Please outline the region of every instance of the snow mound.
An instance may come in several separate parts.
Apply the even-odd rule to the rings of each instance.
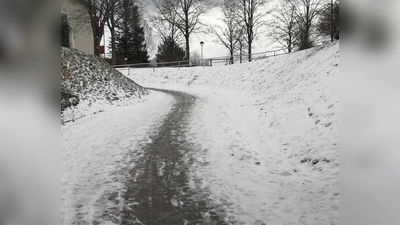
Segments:
[[[97,56],[89,55],[79,51],[61,47],[61,117],[63,123],[73,121],[77,119],[103,111],[108,105],[129,104],[126,100],[140,99],[142,95],[147,95],[148,91],[137,84],[133,81],[114,69],[107,63]]]

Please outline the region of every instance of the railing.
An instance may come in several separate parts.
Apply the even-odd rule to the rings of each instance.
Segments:
[[[205,67],[216,66],[231,65],[233,64],[249,62],[251,57],[251,61],[255,61],[266,58],[271,57],[279,56],[280,55],[289,54],[285,48],[280,48],[282,49],[277,49],[264,52],[256,53],[249,55],[233,55],[233,57],[229,56],[217,57],[211,58],[207,58],[202,60],[194,61],[187,60],[170,62],[145,63],[141,63],[120,65],[111,66],[119,70],[128,70],[128,75],[130,75],[130,69],[141,68],[151,68],[155,71],[155,68],[164,68],[166,67],[179,69],[183,67]],[[324,43],[319,43],[314,46],[322,45]]]

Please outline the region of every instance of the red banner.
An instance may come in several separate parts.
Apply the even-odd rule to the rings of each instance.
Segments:
[[[104,46],[99,46],[99,52],[100,54],[104,54],[105,50]]]

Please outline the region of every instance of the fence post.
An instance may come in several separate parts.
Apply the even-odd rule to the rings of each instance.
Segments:
[[[153,73],[155,70],[155,65],[153,64],[152,68],[153,66]]]
[[[274,51],[274,58],[276,56],[275,49]]]
[[[130,66],[128,64],[128,74],[130,77]]]
[[[180,62],[178,62],[178,70],[180,70]]]

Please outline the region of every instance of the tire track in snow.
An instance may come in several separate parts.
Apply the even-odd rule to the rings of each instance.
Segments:
[[[167,90],[151,89],[156,91],[160,91],[174,96],[176,102],[173,108],[166,118],[158,133],[151,138],[152,142],[143,147],[145,154],[141,159],[137,160],[139,162],[130,173],[132,177],[137,176],[135,180],[130,180],[126,185],[127,192],[124,196],[126,206],[121,214],[122,224],[170,225],[175,224],[224,224],[225,215],[216,213],[215,210],[211,209],[212,201],[207,193],[197,193],[189,187],[190,178],[188,176],[189,170],[194,159],[187,158],[189,152],[194,150],[191,145],[186,142],[185,137],[185,127],[188,127],[187,118],[195,103],[196,97],[180,92]]]

